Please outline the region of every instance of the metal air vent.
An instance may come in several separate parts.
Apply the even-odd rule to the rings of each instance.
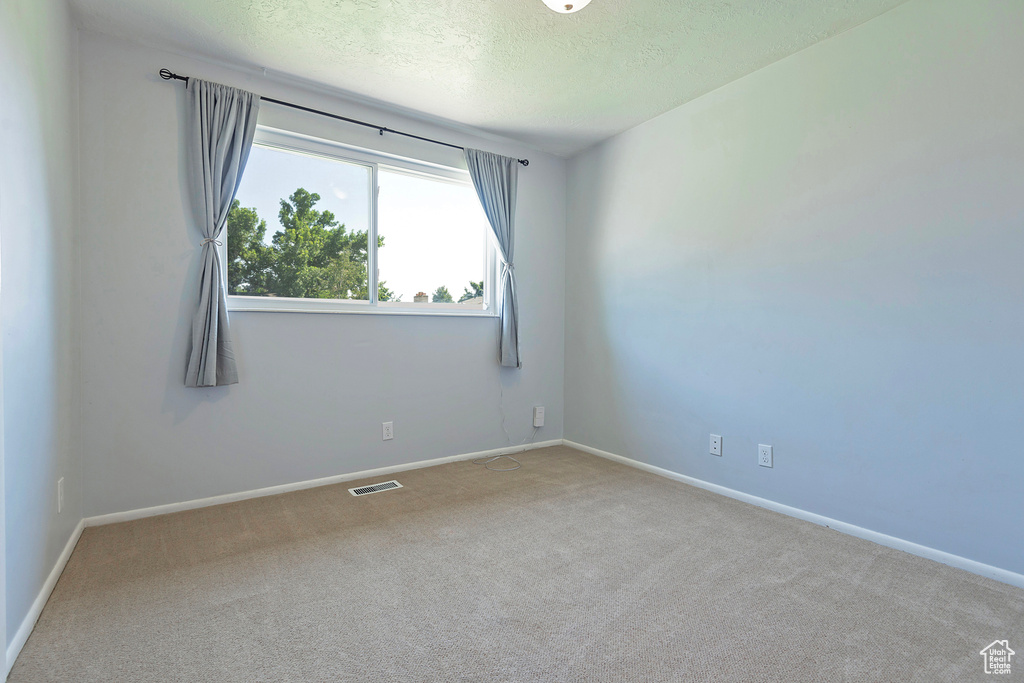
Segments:
[[[395,480],[384,482],[371,485],[348,489],[353,496],[361,496],[393,489],[402,488],[401,484]]]

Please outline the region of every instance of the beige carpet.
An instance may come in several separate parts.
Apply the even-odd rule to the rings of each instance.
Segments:
[[[1022,660],[1005,680],[1024,679],[1024,591],[562,447],[526,453],[521,470],[497,474],[465,461],[396,475],[405,488],[356,499],[347,492],[350,483],[86,530],[9,679],[13,683],[44,681],[923,681],[986,681],[979,651],[994,639],[1007,639]]]

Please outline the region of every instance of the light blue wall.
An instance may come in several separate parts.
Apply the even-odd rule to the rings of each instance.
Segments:
[[[82,515],[75,394],[78,352],[75,344],[77,143],[77,36],[64,0],[8,0],[0,4],[0,256],[0,326],[2,330],[6,528],[7,644],[13,639]],[[65,511],[57,516],[56,481],[65,478]]]
[[[99,515],[508,446],[532,436],[532,406],[546,405],[546,424],[535,436],[536,441],[562,438],[565,161],[506,141],[482,138],[240,71],[81,32],[82,242],[83,465],[87,515]],[[521,314],[522,370],[500,368],[497,361],[497,324],[494,318],[235,312],[230,317],[241,379],[237,386],[190,390],[183,386],[184,359],[198,282],[198,231],[189,225],[182,150],[183,86],[156,78],[161,67],[427,136],[530,159],[519,180],[516,248]],[[367,147],[389,145],[387,151],[451,165],[464,163],[461,152],[264,104],[260,119],[265,124]],[[396,438],[383,442],[380,425],[393,420]]]
[[[1024,572],[1024,456],[1024,160],[1024,3],[1003,1],[917,0],[626,132],[573,159],[568,170],[565,438],[1015,572]],[[775,469],[756,466],[757,443],[774,444]],[[724,435],[724,457],[708,455],[709,433]]]

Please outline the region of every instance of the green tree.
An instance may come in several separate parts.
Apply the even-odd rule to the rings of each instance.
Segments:
[[[258,218],[255,208],[243,208],[237,199],[233,202],[227,223],[227,261],[229,293],[237,295],[264,295],[268,294],[267,279],[273,267],[274,251],[262,241],[266,232],[266,222]]]
[[[266,222],[258,218],[255,208],[243,208],[236,199],[228,216],[228,273],[229,291],[233,294],[263,295],[300,298],[368,299],[367,256],[368,231],[347,231],[344,225],[338,222],[332,212],[314,208],[321,196],[299,187],[287,200],[281,199],[278,217],[283,229],[274,233],[271,245],[265,245]],[[400,301],[401,297],[388,288],[384,280],[378,283],[378,300],[383,301]],[[378,249],[384,247],[384,238],[379,236],[377,242]]]
[[[278,217],[282,228],[273,235],[272,244],[276,256],[271,278],[271,291],[278,296],[298,298],[350,298],[365,299],[367,291],[366,265],[367,235],[365,231],[348,232],[331,211],[314,209],[321,196],[299,187],[287,200],[281,199]]]
[[[458,301],[460,303],[474,298],[483,296],[483,291],[484,281],[475,282],[470,280],[469,287],[464,288],[464,292]]]
[[[439,286],[432,296],[432,303],[453,303],[453,297],[445,286]]]
[[[378,281],[378,301],[386,301],[401,302],[402,295],[396,295],[393,291],[386,287],[386,281]],[[383,247],[383,237],[379,237],[379,247]]]

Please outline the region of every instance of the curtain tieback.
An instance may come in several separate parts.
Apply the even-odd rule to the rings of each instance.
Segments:
[[[215,238],[206,238],[200,243],[199,247],[205,247],[206,245],[211,243],[217,246],[223,246],[223,242]]]
[[[502,267],[504,271],[513,272],[514,270],[514,265],[513,263],[503,262]]]

